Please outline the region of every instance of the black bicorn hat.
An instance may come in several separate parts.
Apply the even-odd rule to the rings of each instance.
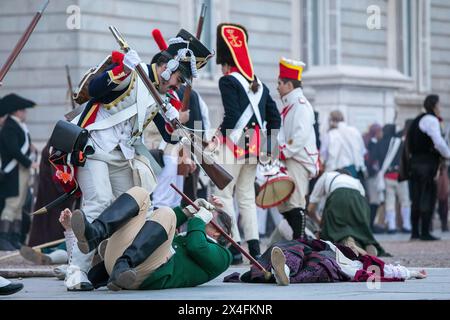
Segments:
[[[231,23],[222,23],[217,26],[216,59],[216,64],[227,64],[231,66],[236,66],[241,74],[249,81],[253,81],[255,76],[253,65],[248,46],[248,33],[245,27],[239,24]]]
[[[24,98],[16,94],[12,93],[3,97],[0,101],[0,116],[3,116],[7,114],[10,114],[18,110],[20,110],[35,107],[36,103],[30,100]]]
[[[151,63],[156,63],[161,56],[165,56],[170,60],[176,60],[179,62],[178,69],[180,70],[184,80],[190,84],[192,77],[196,77],[196,71],[204,67],[213,54],[210,50],[193,35],[184,29],[181,29],[176,36],[176,37],[169,40],[169,45],[167,49],[160,52],[154,56]],[[193,73],[193,66],[191,61],[195,61],[195,69]],[[190,58],[193,54],[194,58]]]

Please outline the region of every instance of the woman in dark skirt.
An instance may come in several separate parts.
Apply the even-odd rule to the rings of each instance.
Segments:
[[[319,179],[314,188],[310,197],[310,203],[308,209],[308,214],[321,225],[321,239],[330,241],[334,243],[341,243],[353,248],[361,253],[361,248],[366,250],[368,254],[375,256],[389,256],[375,239],[370,228],[370,208],[365,197],[365,192],[363,187],[358,180],[342,172],[333,171],[324,173]],[[316,213],[316,208],[322,197],[326,199],[322,219],[319,219]]]

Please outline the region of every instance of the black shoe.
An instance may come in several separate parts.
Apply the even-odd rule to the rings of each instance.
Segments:
[[[23,284],[19,283],[10,283],[10,284],[6,286],[0,287],[0,295],[10,295],[15,293],[23,289]]]
[[[395,229],[391,230],[388,230],[387,233],[388,234],[392,235],[397,233],[397,230]]]
[[[116,262],[112,273],[107,283],[108,288],[113,291],[119,291],[123,289],[128,289],[132,287],[136,280],[136,273],[131,266],[129,261],[125,258],[119,258]]]
[[[425,241],[437,241],[441,239],[436,237],[435,237],[430,234],[426,235],[422,236],[421,235],[420,240]]]
[[[411,234],[412,230],[410,229],[402,228],[401,231],[401,233],[406,234]]]
[[[71,221],[72,228],[78,241],[77,243],[79,248],[82,253],[86,254],[94,250],[104,240],[110,237],[115,231],[119,229],[128,221],[139,213],[140,207],[134,198],[129,193],[123,193],[107,208],[103,211],[101,215],[91,223],[88,222],[84,214],[81,210],[74,210]]]
[[[387,231],[384,228],[377,225],[374,225],[372,229],[372,232],[375,234],[383,234]]]
[[[421,237],[417,234],[412,234],[410,239],[411,241],[420,240]]]

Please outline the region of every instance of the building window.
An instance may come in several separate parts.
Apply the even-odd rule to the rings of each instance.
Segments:
[[[302,21],[300,25],[303,30],[300,30],[302,47],[302,56],[307,66],[316,66],[323,65],[338,64],[340,60],[340,0],[335,0],[331,1],[327,0],[303,0],[301,6],[302,16],[301,14]]]
[[[397,21],[398,37],[398,49],[397,53],[398,69],[401,72],[405,75],[411,77],[413,76],[414,40],[413,33],[415,29],[415,24],[413,2],[412,0],[402,0],[398,2],[398,11],[397,9],[398,17]]]

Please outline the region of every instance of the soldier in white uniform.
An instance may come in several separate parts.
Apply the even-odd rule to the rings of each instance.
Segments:
[[[305,220],[306,198],[308,191],[309,180],[317,176],[319,169],[319,154],[317,148],[314,127],[315,120],[313,108],[303,94],[302,83],[302,74],[305,64],[299,61],[289,60],[283,57],[280,61],[280,70],[277,88],[283,104],[283,109],[281,113],[282,124],[278,136],[278,140],[280,151],[280,158],[285,164],[287,168],[289,176],[294,179],[296,188],[289,199],[278,206],[278,210],[286,219],[293,230],[293,238],[296,239],[300,238],[305,227],[303,224]]]
[[[146,149],[142,144],[141,133],[152,119],[166,142],[177,143],[171,139],[172,129],[159,112],[154,100],[134,70],[137,65],[141,63],[136,51],[130,50],[125,56],[115,51],[112,56],[113,64],[105,71],[92,80],[89,85],[89,94],[92,98],[87,105],[77,124],[91,131],[89,143],[95,150],[94,154],[89,156],[84,167],[79,167],[77,177],[83,196],[82,209],[90,222],[97,218],[116,198],[120,198],[124,192],[134,186],[142,186],[151,194],[156,184],[156,179],[146,155]],[[151,64],[141,64],[163,99],[169,100],[166,94],[169,90],[176,90],[182,83],[191,81],[197,74],[197,70],[204,66],[211,53],[204,45],[188,32],[182,29],[175,38],[170,40],[168,49],[154,56]],[[93,286],[89,281],[86,274],[91,264],[93,253],[84,255],[74,246],[65,281],[68,290],[93,290]],[[170,104],[164,118],[171,121],[179,116],[178,110]],[[115,208],[120,211],[127,208]]]

